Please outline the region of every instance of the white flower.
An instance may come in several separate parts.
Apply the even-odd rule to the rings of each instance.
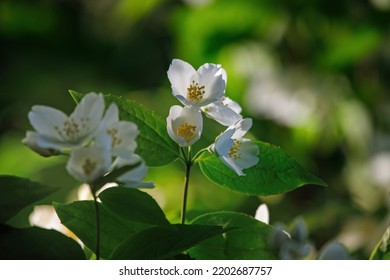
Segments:
[[[173,59],[168,71],[168,77],[170,81],[173,95],[185,106],[193,106],[198,108],[212,103],[221,99],[225,92],[226,82],[226,71],[219,65],[207,63],[201,66],[197,71],[188,63],[178,59]]]
[[[28,115],[30,122],[35,129],[37,133],[34,137],[35,139],[35,144],[38,148],[59,150],[66,148],[80,147],[93,138],[101,121],[104,110],[104,99],[102,94],[88,93],[81,101],[70,116],[68,116],[61,111],[50,107],[37,105],[32,107],[32,109]]]
[[[167,130],[170,137],[177,143],[182,147],[190,146],[200,139],[202,131],[203,125],[203,121],[202,116],[199,110],[193,109],[189,107],[183,107],[175,105],[170,108],[169,114],[167,118]]]
[[[70,157],[67,163],[66,168],[70,175],[82,182],[89,183],[93,183],[96,179],[100,178],[109,171],[112,161],[110,152],[108,147],[92,146],[90,147],[78,147],[73,149],[70,154]]]
[[[242,138],[250,128],[252,125],[252,121],[250,118],[246,118],[239,121],[233,126],[228,127],[222,134],[217,137],[215,143],[209,149],[216,154],[222,161],[226,165],[233,170],[240,176],[244,176],[245,175],[242,170],[256,165],[259,161],[258,155],[259,153],[259,149],[257,145],[252,142],[248,139]]]
[[[225,126],[229,126],[233,125],[242,119],[241,113],[242,109],[238,103],[227,97],[222,97],[221,99],[215,102],[201,108],[204,113],[210,118],[216,121]]]
[[[132,156],[137,146],[136,140],[135,140],[139,133],[137,125],[131,122],[119,120],[119,113],[118,108],[116,104],[112,103],[106,112],[102,120],[99,131],[98,135],[96,137],[96,145],[109,145],[112,156],[118,156],[128,158]]]

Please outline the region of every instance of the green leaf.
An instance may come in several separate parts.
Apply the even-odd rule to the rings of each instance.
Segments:
[[[274,146],[270,144],[258,141],[253,141],[260,148],[259,159],[259,163],[252,167],[244,170],[245,176],[238,176],[234,171],[229,168],[215,155],[209,152],[203,153],[199,159],[200,167],[203,173],[210,181],[234,191],[250,195],[270,195],[284,193],[292,190],[307,184],[313,184],[323,186],[327,184],[313,175],[302,166],[295,160],[278,147]]]
[[[390,225],[386,230],[381,239],[373,251],[370,257],[371,260],[390,260]]]
[[[117,216],[126,220],[136,222],[155,225],[170,225],[164,213],[154,199],[147,193],[134,189],[122,187],[115,187],[113,188],[109,188],[102,192],[99,196],[105,208]]]
[[[4,225],[0,225],[0,259],[17,260],[58,260],[73,259],[77,260],[86,258],[83,251],[78,243],[72,239],[54,230],[49,230],[35,227],[20,229],[14,228]]]
[[[167,132],[166,123],[164,119],[148,109],[132,100],[127,99],[119,96],[111,95],[105,95],[105,100],[108,105],[113,102],[118,106],[120,118],[122,120],[134,122],[138,127],[140,133],[136,140],[137,142],[137,146],[136,153],[142,157],[148,166],[160,166],[168,164],[180,157],[178,145],[169,137]],[[84,95],[80,93],[70,90],[70,93],[76,102],[80,101]]]
[[[91,250],[95,253],[96,247],[96,221],[95,210],[93,201],[79,201],[69,204],[64,204],[54,203],[55,209],[62,223],[69,229]],[[109,211],[101,204],[99,204],[100,230],[100,250],[102,258],[107,258],[111,255],[113,251],[126,237],[146,228],[147,226],[123,220],[113,214]]]
[[[131,236],[122,242],[116,249],[110,259],[168,259],[211,237],[229,230],[218,226],[192,225],[183,225],[179,224],[168,227],[156,227],[150,228]]]
[[[248,215],[234,212],[217,212],[200,216],[193,221],[192,224],[211,225],[217,225],[226,228],[237,228],[226,233],[211,238],[190,249],[189,252],[190,256],[196,259],[217,259],[221,260],[244,259],[277,259],[276,254],[270,245],[269,238],[273,231],[272,227],[259,221]]]
[[[14,176],[6,175],[2,175],[0,178],[0,223],[4,223],[6,222],[24,208],[34,203],[39,201],[58,190],[58,188],[48,186],[22,178]]]

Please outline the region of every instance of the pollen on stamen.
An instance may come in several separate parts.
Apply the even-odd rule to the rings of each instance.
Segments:
[[[122,143],[122,139],[117,136],[118,132],[119,131],[115,128],[112,128],[107,130],[107,134],[111,136],[112,140],[112,145],[111,145],[113,149],[116,146],[120,145]]]
[[[232,147],[230,149],[228,153],[228,157],[233,159],[236,160],[241,158],[240,148],[241,142],[239,140],[235,139],[234,138],[234,143]]]
[[[193,80],[189,87],[187,89],[187,98],[189,101],[198,103],[199,102],[202,100],[205,93],[205,86],[202,85],[202,86],[197,83]]]
[[[62,137],[64,137],[64,136],[71,141],[75,141],[78,137],[80,132],[79,126],[80,125],[71,118],[70,119],[66,119],[63,124],[62,131],[59,130],[57,126],[55,128]]]
[[[196,130],[197,127],[193,125],[187,124],[189,123],[185,123],[181,125],[177,128],[176,134],[179,136],[184,138],[187,143],[192,139],[195,134]]]
[[[85,175],[90,176],[94,170],[95,170],[96,166],[97,163],[92,161],[88,158],[87,158],[82,166],[83,170]]]

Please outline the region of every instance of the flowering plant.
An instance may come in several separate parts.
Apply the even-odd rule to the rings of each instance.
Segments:
[[[21,256],[14,250],[13,258],[26,258],[157,259],[177,258],[210,259],[278,259],[280,248],[271,241],[277,228],[246,214],[235,212],[212,212],[189,220],[186,215],[188,190],[191,184],[191,170],[197,165],[208,180],[231,191],[253,196],[264,196],[285,193],[307,184],[325,186],[324,182],[312,174],[280,148],[264,142],[252,139],[249,132],[253,124],[251,118],[243,117],[240,105],[226,96],[227,73],[220,65],[207,63],[196,70],[188,63],[175,58],[167,71],[173,94],[183,106],[172,104],[165,120],[150,110],[133,101],[115,95],[91,93],[86,94],[70,91],[71,96],[78,104],[69,116],[54,108],[43,106],[34,106],[28,116],[34,131],[28,131],[22,142],[40,155],[47,157],[62,156],[67,158],[66,169],[71,176],[87,186],[92,199],[61,203],[53,202],[55,211],[64,226],[72,232],[72,239],[56,231],[46,230],[35,226],[24,230],[7,226],[6,222],[24,207],[38,201],[57,190],[30,180],[6,175],[0,177],[2,188],[7,188],[6,195],[0,199],[0,222],[14,238],[0,248],[9,251],[23,240],[30,238],[40,240],[32,246],[29,256]],[[180,222],[176,223],[167,219],[163,209],[150,195],[138,188],[154,188],[153,182],[143,182],[149,167],[164,166],[179,159],[185,166],[183,195]],[[222,126],[221,132],[213,142],[199,149],[194,148],[204,133],[204,116],[215,121]],[[50,241],[51,250],[38,250],[36,246],[41,246]]]

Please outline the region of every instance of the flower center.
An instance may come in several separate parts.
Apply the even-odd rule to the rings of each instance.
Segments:
[[[85,129],[86,127],[86,123],[90,119],[86,118],[88,119],[81,118],[79,123],[77,123],[74,119],[70,118],[69,118],[65,120],[61,129],[57,126],[53,127],[58,133],[60,136],[72,142],[76,142],[80,136],[80,129]]]
[[[117,136],[118,132],[118,129],[114,128],[110,129],[108,129],[107,132],[108,135],[111,136],[112,140],[112,148],[113,148],[121,144],[122,143],[122,139]]]
[[[82,166],[83,170],[85,175],[90,176],[93,171],[95,170],[96,166],[97,163],[92,161],[88,158],[87,158]]]
[[[191,84],[187,89],[187,99],[192,102],[196,102],[197,103],[201,101],[205,93],[205,86],[201,86],[193,80]]]
[[[187,143],[192,139],[196,131],[196,126],[190,125],[187,123],[185,123],[181,125],[177,128],[177,135],[184,138]]]
[[[233,159],[236,160],[241,158],[240,148],[241,142],[237,139],[233,139],[234,143],[232,147],[230,149],[228,153],[228,157]]]

